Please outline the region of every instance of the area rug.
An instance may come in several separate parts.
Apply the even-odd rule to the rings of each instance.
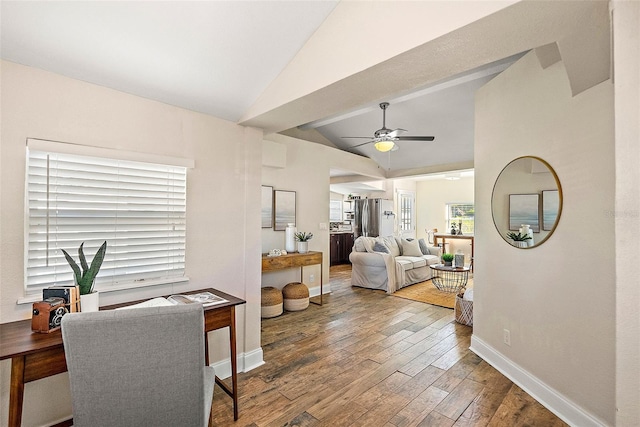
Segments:
[[[422,302],[447,308],[453,309],[455,305],[455,301],[456,293],[452,293],[440,291],[433,285],[431,280],[418,283],[401,289],[392,294],[394,296],[406,299]],[[468,289],[473,286],[473,282],[470,278],[466,289]]]

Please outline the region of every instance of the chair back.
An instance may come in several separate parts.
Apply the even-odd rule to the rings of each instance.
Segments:
[[[428,243],[433,245],[434,243],[434,234],[438,232],[437,228],[433,228],[435,229],[427,229],[425,230],[427,234],[428,242]]]
[[[205,415],[204,378],[204,326],[203,307],[199,304],[103,311],[90,313],[69,313],[62,318],[62,334],[71,388],[74,426],[201,426]]]

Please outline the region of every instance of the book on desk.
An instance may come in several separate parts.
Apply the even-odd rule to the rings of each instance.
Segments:
[[[166,298],[161,297],[154,298],[140,303],[118,308],[116,309],[144,308],[147,307],[170,306],[175,305],[199,303],[206,307],[228,302],[227,300],[210,292],[202,292],[194,294],[180,294],[172,295]]]

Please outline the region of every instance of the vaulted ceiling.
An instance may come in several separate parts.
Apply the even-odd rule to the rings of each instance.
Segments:
[[[386,170],[389,177],[422,173],[444,168],[463,169],[473,165],[473,93],[524,52],[535,48],[543,67],[563,59],[574,94],[609,77],[608,2],[380,2],[282,1],[123,2],[115,1],[6,1],[1,1],[1,58],[247,125],[263,128],[267,135],[271,132],[291,133],[371,158]],[[388,101],[387,127],[408,129],[407,135],[434,135],[434,142],[400,141],[397,152],[378,153],[372,144],[353,148],[359,140],[341,138],[345,136],[369,136],[383,124],[379,102]],[[383,19],[394,20],[394,25],[370,25]]]

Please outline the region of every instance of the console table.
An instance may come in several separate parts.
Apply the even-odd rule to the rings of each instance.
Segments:
[[[24,384],[67,371],[64,349],[60,330],[49,333],[37,333],[31,331],[31,318],[25,320],[0,324],[0,360],[11,359],[11,372],[8,423],[8,427],[20,427],[22,418],[24,389]],[[216,383],[233,398],[234,420],[238,420],[238,400],[235,311],[235,306],[246,303],[243,300],[214,289],[209,288],[184,293],[196,293],[208,291],[227,300],[228,302],[204,308],[205,346],[206,363],[209,364],[207,337],[207,332],[229,326],[232,376],[232,390],[216,376]],[[134,301],[125,303],[101,307],[100,310],[107,310],[134,304],[143,301]]]
[[[292,268],[300,268],[300,282],[303,282],[303,267],[320,264],[320,304],[310,300],[310,302],[323,306],[323,282],[322,278],[323,260],[323,252],[311,251],[306,253],[289,253],[285,255],[270,257],[265,254],[262,255],[262,273]]]

